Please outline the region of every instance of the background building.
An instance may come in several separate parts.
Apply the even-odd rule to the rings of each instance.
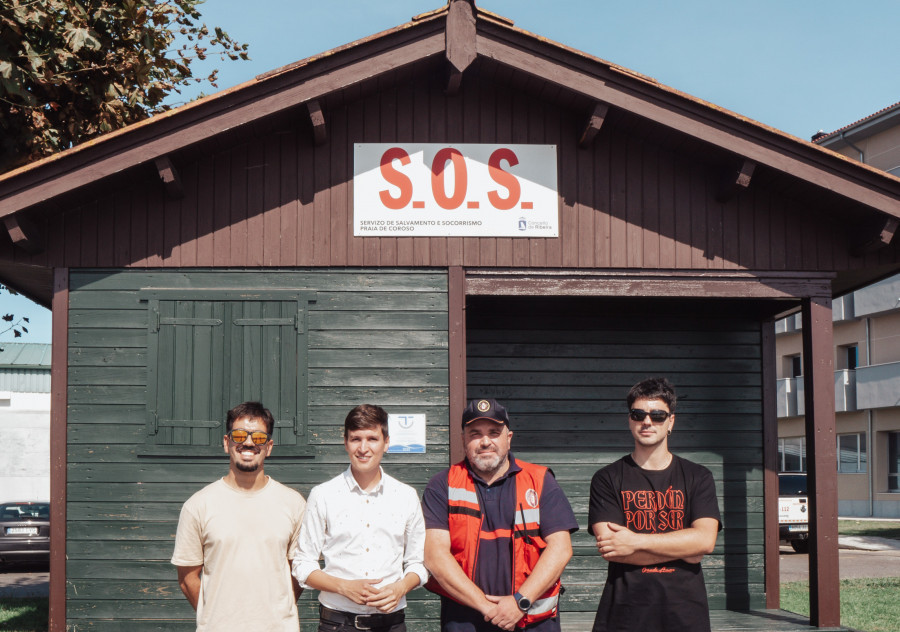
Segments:
[[[833,305],[833,322],[839,513],[845,516],[900,517],[900,275],[892,277],[836,299]],[[779,449],[779,471],[806,471],[801,325],[799,313],[777,322]],[[812,139],[818,144],[895,175],[900,175],[900,102],[830,134],[819,133]],[[897,229],[894,225],[885,227],[892,232]]]
[[[49,447],[50,425],[50,344],[2,343],[0,354],[0,438],[7,449],[4,458],[0,460],[0,502],[13,501],[40,500],[47,501],[50,497],[50,466]]]

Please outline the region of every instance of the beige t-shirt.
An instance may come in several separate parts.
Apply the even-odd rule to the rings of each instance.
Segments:
[[[299,627],[298,613],[292,589],[290,556],[296,548],[306,504],[301,494],[269,478],[264,488],[251,492],[234,489],[221,479],[203,488],[188,499],[181,511],[171,563],[177,566],[203,566],[197,612],[197,632],[244,632],[297,631]]]

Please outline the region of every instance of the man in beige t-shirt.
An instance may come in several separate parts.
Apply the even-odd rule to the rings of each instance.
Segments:
[[[306,503],[300,494],[265,475],[263,466],[273,447],[274,417],[258,402],[244,402],[228,412],[223,446],[230,459],[229,474],[193,494],[182,506],[171,563],[177,567],[179,586],[197,613],[197,631],[298,632],[299,624],[296,602],[301,588],[292,578],[290,556],[296,548]]]

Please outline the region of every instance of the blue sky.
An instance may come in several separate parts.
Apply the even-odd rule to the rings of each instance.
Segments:
[[[635,0],[612,2],[601,0],[478,0],[477,5],[515,21],[516,26],[650,76],[674,88],[807,140],[819,128],[830,132],[900,100],[900,36],[900,0],[756,0],[751,3],[732,0]],[[220,69],[219,89],[231,87],[267,71],[409,21],[412,16],[444,6],[442,0],[255,0],[208,0],[200,8],[205,23],[222,27],[234,38],[250,45],[251,62],[214,62]],[[50,342],[49,312],[0,293],[0,313],[26,310],[32,318],[30,342]],[[193,99],[201,90],[196,88],[171,101]]]

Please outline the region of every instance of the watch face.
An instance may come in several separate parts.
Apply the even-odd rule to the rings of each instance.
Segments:
[[[518,605],[520,609],[524,611],[529,609],[532,605],[530,600],[525,597],[521,597],[518,601]]]

